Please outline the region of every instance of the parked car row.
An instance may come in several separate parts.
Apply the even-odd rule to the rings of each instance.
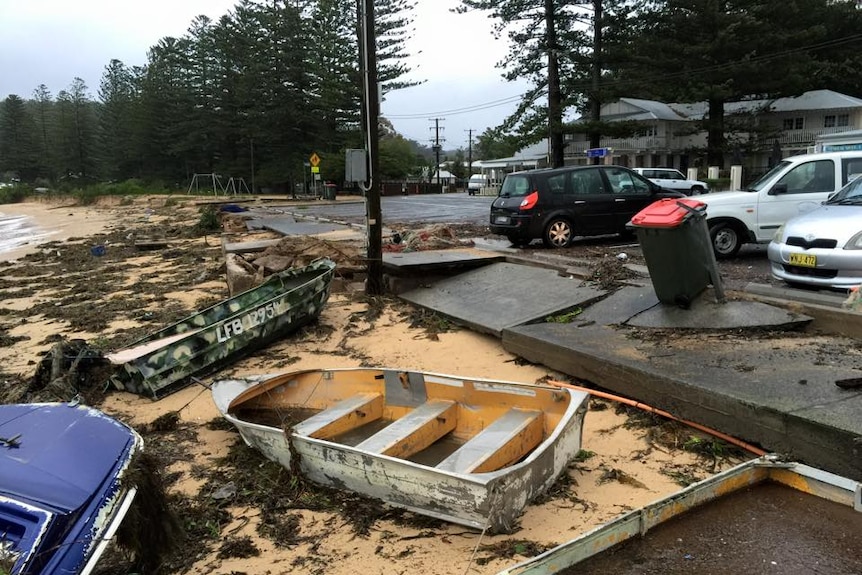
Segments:
[[[767,251],[773,276],[790,284],[840,289],[862,286],[862,177],[862,151],[799,155],[785,159],[744,191],[720,192],[697,197],[706,205],[707,223],[714,253],[718,259],[734,257],[744,243],[769,244]],[[674,190],[658,183],[660,174],[642,169],[634,170],[619,166],[573,166],[561,168],[525,171],[508,174],[490,210],[490,228],[492,233],[506,236],[513,245],[525,245],[540,238],[547,247],[567,247],[575,237],[630,233],[626,226],[633,216],[656,200],[684,196],[693,192],[693,187]]]

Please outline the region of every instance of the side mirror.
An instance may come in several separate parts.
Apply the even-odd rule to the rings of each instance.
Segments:
[[[779,183],[774,186],[769,190],[768,195],[775,195],[786,194],[788,190],[787,184],[783,183]]]

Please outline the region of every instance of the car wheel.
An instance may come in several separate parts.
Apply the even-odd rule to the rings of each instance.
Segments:
[[[697,195],[705,193],[705,191],[704,187],[698,185],[691,187],[691,195]]]
[[[740,234],[736,228],[730,224],[722,222],[714,225],[710,227],[710,236],[713,248],[716,258],[720,259],[724,259],[732,257],[737,254],[741,246]]]
[[[546,226],[543,236],[543,241],[546,246],[552,248],[563,248],[569,246],[574,236],[574,231],[569,221],[563,218],[554,218]]]

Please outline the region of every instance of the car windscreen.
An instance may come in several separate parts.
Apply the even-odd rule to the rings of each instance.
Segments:
[[[836,205],[840,204],[859,205],[862,201],[862,177],[857,177],[845,186],[828,200],[824,204]]]
[[[766,184],[769,181],[778,173],[786,169],[790,164],[791,162],[783,161],[780,162],[748,187],[746,191],[757,192],[761,190]]]
[[[523,197],[530,193],[530,181],[528,177],[515,175],[508,175],[504,181],[500,191],[500,196],[505,197]]]

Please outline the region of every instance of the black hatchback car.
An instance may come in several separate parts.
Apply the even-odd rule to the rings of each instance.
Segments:
[[[626,233],[626,225],[634,215],[656,200],[667,198],[686,197],[682,193],[664,189],[627,168],[616,166],[574,166],[569,167],[518,172],[507,175],[490,211],[490,230],[493,234],[504,235],[515,245],[525,245],[540,237],[548,247],[567,247],[574,237]]]

